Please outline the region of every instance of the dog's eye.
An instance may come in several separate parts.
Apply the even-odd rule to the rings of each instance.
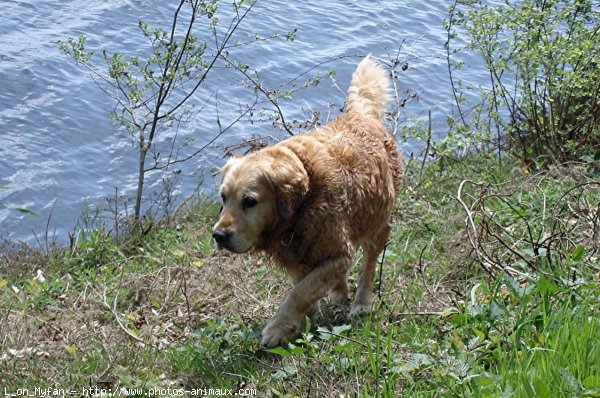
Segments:
[[[226,198],[225,194],[221,193],[220,197],[221,196],[222,203],[225,204],[227,200],[227,196]]]
[[[257,200],[253,197],[251,197],[247,196],[249,197],[244,197],[242,201],[242,208],[244,209],[248,209],[253,207],[257,204]]]

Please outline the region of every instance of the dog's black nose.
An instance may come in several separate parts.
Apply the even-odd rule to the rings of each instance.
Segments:
[[[231,232],[223,228],[218,228],[213,231],[212,236],[216,242],[220,247],[226,245],[226,244],[229,240],[231,236]]]

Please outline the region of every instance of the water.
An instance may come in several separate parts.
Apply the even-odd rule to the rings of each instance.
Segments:
[[[137,168],[136,152],[124,132],[115,127],[107,116],[115,105],[93,81],[86,70],[77,66],[56,49],[56,41],[83,34],[89,38],[89,48],[116,50],[132,54],[139,53],[145,47],[136,24],[141,19],[166,28],[177,2],[153,0],[117,0],[98,2],[79,0],[3,0],[0,24],[0,184],[9,188],[0,190],[0,204],[9,207],[24,207],[36,213],[34,217],[11,209],[0,209],[0,235],[30,242],[42,239],[46,232],[63,242],[86,208],[107,207],[106,196],[133,195]],[[436,124],[441,126],[451,107],[451,93],[447,75],[444,45],[447,36],[442,26],[449,3],[430,0],[416,3],[396,0],[370,2],[320,1],[286,2],[261,0],[243,24],[238,37],[244,39],[258,33],[264,36],[299,28],[294,42],[279,40],[259,42],[231,51],[233,56],[257,69],[266,87],[273,88],[325,60],[348,55],[317,68],[311,73],[335,70],[337,84],[345,91],[359,57],[369,53],[385,59],[402,45],[404,55],[410,55],[409,68],[400,74],[399,90],[410,89],[419,94],[419,101],[410,103],[405,110],[406,124],[426,117],[430,109]],[[225,126],[238,117],[240,106],[252,102],[255,94],[238,81],[242,78],[221,66],[210,75],[207,84],[193,100],[197,105],[212,98],[196,119],[179,131],[179,137],[195,137],[192,149],[208,144],[218,130],[216,115]],[[186,198],[197,188],[209,193],[215,188],[210,169],[222,163],[221,148],[252,136],[286,136],[267,122],[243,120],[213,144],[201,157],[183,164],[175,195],[177,201]],[[344,101],[344,95],[325,78],[319,87],[312,87],[282,104],[287,120],[302,119],[313,109],[327,115],[329,103],[335,103],[334,115]],[[150,178],[149,192],[161,189],[160,176],[156,174]],[[163,144],[169,145],[173,135],[162,136]],[[403,150],[409,154],[414,148],[404,143]],[[216,89],[218,105],[214,101]]]

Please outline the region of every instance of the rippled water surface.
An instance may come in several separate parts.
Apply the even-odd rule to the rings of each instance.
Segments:
[[[0,184],[9,188],[0,190],[0,205],[24,207],[35,212],[35,216],[23,214],[13,209],[0,209],[0,234],[32,242],[43,236],[48,225],[50,234],[64,241],[86,208],[106,207],[106,197],[133,193],[137,156],[125,133],[116,128],[107,116],[114,105],[84,70],[57,51],[56,42],[72,36],[87,35],[90,49],[107,49],[136,55],[145,47],[136,25],[139,19],[166,28],[177,1],[119,0],[93,2],[81,0],[3,0],[0,24]],[[411,54],[409,69],[400,75],[400,90],[410,88],[419,94],[419,101],[410,103],[405,110],[406,123],[427,117],[428,110],[432,111],[435,123],[441,123],[450,108],[451,100],[444,56],[445,32],[441,26],[449,5],[442,1],[409,2],[402,0],[376,1],[310,1],[294,2],[261,0],[238,31],[241,40],[258,33],[265,36],[298,28],[294,42],[282,40],[260,42],[231,51],[233,56],[249,64],[258,71],[266,87],[273,88],[319,63],[338,56],[350,55],[320,66],[310,73],[336,70],[335,80],[343,91],[347,88],[350,75],[360,57],[368,53],[387,60],[402,45],[404,54]],[[209,77],[207,84],[194,100],[200,104],[212,98],[197,118],[180,133],[195,138],[192,147],[201,147],[211,140],[218,129],[216,116],[224,126],[239,116],[239,107],[252,101],[253,93],[239,82],[240,76],[219,67]],[[221,162],[221,147],[251,136],[282,135],[269,122],[241,120],[200,158],[184,163],[175,195],[180,200],[188,196],[200,185],[202,190],[211,193],[214,183],[208,170]],[[342,93],[327,79],[318,87],[309,89],[282,105],[288,120],[299,119],[315,109],[327,115],[329,103],[335,103],[334,114],[344,99]],[[155,190],[160,188],[159,178],[150,178]],[[405,152],[411,152],[411,145],[404,145]],[[167,145],[170,138],[163,137]]]

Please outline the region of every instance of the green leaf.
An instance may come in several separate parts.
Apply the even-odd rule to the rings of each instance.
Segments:
[[[159,309],[161,308],[161,304],[155,299],[154,298],[150,299],[150,304],[155,308]]]
[[[551,295],[556,293],[560,291],[560,287],[550,280],[543,276],[540,276],[540,277],[537,282],[537,287],[539,292],[545,295]]]
[[[507,275],[504,275],[502,279],[506,284],[509,290],[515,295],[520,298],[522,298],[531,292],[534,286],[530,284],[526,284],[525,286],[521,287],[519,281],[514,278]]]
[[[266,350],[266,351],[271,353],[276,354],[282,357],[287,358],[292,356],[292,354],[286,349],[282,347],[277,347]]]
[[[289,348],[293,354],[297,357],[298,357],[305,353],[306,352],[306,348],[292,344],[289,344]]]
[[[467,307],[467,312],[471,317],[475,317],[480,316],[485,314],[487,309],[487,305],[483,304],[475,304],[477,305],[472,305]]]
[[[585,254],[585,248],[581,246],[577,246],[573,251],[571,255],[573,261],[577,263],[581,262]]]
[[[465,314],[455,314],[455,315],[451,317],[450,322],[455,325],[460,326],[465,325],[469,319],[469,316]]]
[[[450,307],[443,310],[440,315],[442,318],[449,317],[455,314],[457,314],[457,309],[455,308]]]
[[[495,375],[488,375],[486,376],[481,376],[476,379],[477,383],[480,387],[487,387],[492,385],[496,383],[500,378],[499,376]]]
[[[64,345],[64,348],[67,353],[71,355],[74,355],[78,349],[78,346],[74,343],[69,346]]]
[[[582,382],[583,387],[584,387],[588,389],[600,388],[600,375],[588,375]]]
[[[589,290],[595,291],[598,287],[597,283],[589,282],[578,286],[577,287],[575,290],[578,292]]]
[[[427,354],[416,353],[412,355],[411,359],[404,364],[399,365],[391,367],[390,370],[391,373],[409,373],[422,367],[429,366],[435,363]]]
[[[496,301],[492,301],[490,304],[489,311],[489,316],[490,320],[494,321],[498,319],[504,314],[505,310],[504,306],[500,303]]]
[[[351,330],[351,325],[345,324],[338,326],[334,326],[332,332],[333,330],[333,333],[340,335],[347,331]]]
[[[273,379],[277,380],[291,376],[295,375],[297,373],[297,369],[295,365],[287,365],[280,369],[272,375]]]
[[[327,341],[331,341],[334,337],[328,329],[324,327],[319,326],[317,329],[318,334],[319,332],[319,337],[323,340]]]
[[[25,214],[32,215],[34,216],[37,215],[36,213],[30,210],[23,208],[16,208],[14,209]]]

